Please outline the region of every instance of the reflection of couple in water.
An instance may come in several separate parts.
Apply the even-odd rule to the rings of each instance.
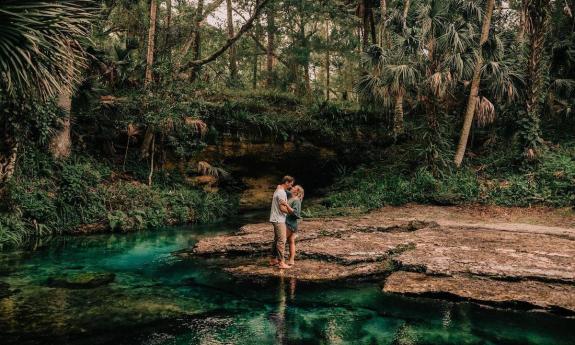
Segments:
[[[287,320],[286,320],[288,312],[287,308],[288,304],[287,305],[286,282],[286,278],[281,274],[278,289],[278,308],[270,313],[270,319],[275,327],[276,344],[284,344],[289,343],[287,338],[288,334],[288,325],[286,325]],[[296,278],[289,278],[288,283],[289,299],[293,301],[295,298],[296,282]]]
[[[290,176],[286,176],[282,178],[282,183],[278,185],[274,193],[271,205],[270,218],[274,231],[274,239],[272,247],[272,257],[269,264],[276,266],[281,269],[286,269],[294,266],[295,254],[295,240],[297,236],[298,226],[301,219],[301,205],[304,195],[304,190],[300,185],[293,186],[295,182],[294,178]],[[285,251],[286,239],[289,243],[289,254],[288,261],[286,264],[284,255]]]

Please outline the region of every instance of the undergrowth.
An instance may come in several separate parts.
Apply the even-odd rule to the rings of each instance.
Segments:
[[[337,179],[331,190],[319,205],[312,206],[306,210],[307,216],[337,215],[369,211],[388,205],[399,205],[410,203],[445,205],[453,205],[475,203],[523,207],[533,205],[544,205],[554,207],[565,207],[575,205],[575,143],[566,143],[561,146],[548,149],[536,162],[518,164],[510,167],[509,160],[498,159],[503,155],[513,156],[512,152],[493,152],[480,159],[473,160],[469,165],[459,170],[451,169],[438,174],[416,162],[417,155],[412,148],[396,147],[390,149],[389,159],[361,167]]]
[[[128,231],[154,228],[167,224],[204,223],[216,221],[237,210],[237,200],[223,192],[207,192],[182,183],[158,183],[151,188],[136,179],[126,180],[115,178],[113,167],[87,156],[74,156],[63,162],[55,161],[47,154],[39,151],[29,150],[22,155],[16,174],[3,191],[3,196],[0,208],[0,248],[22,244],[31,237],[53,234],[85,232],[86,226],[119,231]]]

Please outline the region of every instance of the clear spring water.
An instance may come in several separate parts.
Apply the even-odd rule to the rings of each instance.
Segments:
[[[470,304],[401,297],[382,293],[377,283],[319,285],[279,279],[255,282],[239,281],[219,271],[211,260],[183,260],[170,253],[192,245],[199,238],[236,229],[238,224],[228,224],[161,230],[129,234],[112,234],[58,239],[37,248],[0,253],[0,344],[319,344],[539,344],[560,345],[575,344],[575,320],[545,313],[491,309]],[[79,289],[52,287],[48,282],[49,278],[81,274],[86,272],[115,273],[115,282],[97,288]]]

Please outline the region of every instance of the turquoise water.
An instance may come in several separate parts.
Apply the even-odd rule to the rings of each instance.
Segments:
[[[127,234],[113,234],[57,239],[31,249],[0,253],[0,344],[260,344],[547,344],[552,345],[575,344],[575,320],[544,313],[490,309],[470,304],[401,297],[382,293],[378,283],[317,285],[286,279],[265,280],[253,282],[237,280],[218,270],[216,261],[201,259],[180,259],[170,253],[193,245],[198,238],[234,230],[238,224],[222,224]],[[94,273],[114,273],[114,282],[99,287],[82,289],[53,286],[49,280]]]

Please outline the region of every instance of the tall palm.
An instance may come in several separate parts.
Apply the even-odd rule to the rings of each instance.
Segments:
[[[73,87],[79,81],[80,75],[79,71],[85,65],[84,50],[79,42],[88,36],[90,21],[94,16],[91,10],[91,1],[84,0],[51,2],[30,0],[5,0],[0,3],[0,88],[5,98],[25,97],[38,97],[42,99],[50,99]]]
[[[482,48],[487,41],[491,25],[491,20],[494,8],[495,0],[488,0],[486,4],[486,8],[484,12],[482,29],[477,52],[477,59],[474,70],[468,102],[464,119],[464,124],[461,132],[460,139],[454,161],[457,167],[461,165],[466,148],[469,134],[475,113],[475,111],[481,79],[481,70],[483,66],[483,57]]]
[[[528,159],[532,159],[536,157],[540,146],[542,145],[541,131],[539,126],[542,96],[544,92],[544,83],[543,70],[545,37],[549,28],[549,22],[551,7],[551,0],[526,0],[524,3],[526,15],[526,30],[529,35],[527,67],[527,85],[525,105],[525,116],[521,119],[520,124],[522,128],[521,133],[524,149],[524,154]]]

